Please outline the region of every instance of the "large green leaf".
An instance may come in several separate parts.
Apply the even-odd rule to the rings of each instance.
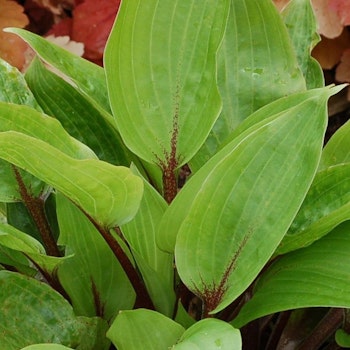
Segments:
[[[79,344],[83,341],[82,337],[88,333],[95,334],[95,328],[106,327],[106,324],[101,320],[94,319],[88,320],[84,318],[79,318],[74,315],[72,308],[68,302],[60,295],[45,284],[16,273],[5,271],[0,271],[0,341],[2,350],[17,350],[28,345],[40,343],[57,343],[70,347],[79,349]],[[105,341],[100,339],[101,346],[96,343],[94,339],[90,339],[92,343],[84,349],[89,350],[105,349]]]
[[[250,321],[266,315],[285,310],[307,307],[343,307],[350,308],[350,257],[349,253],[350,247],[350,222],[347,221],[318,241],[306,248],[289,253],[278,260],[263,274],[255,288],[252,299],[244,305],[237,318],[233,321],[233,325],[239,328]]]
[[[266,120],[240,138],[234,140],[219,152],[200,169],[180,192],[169,208],[169,213],[174,214],[178,221],[169,219],[170,215],[164,214],[165,226],[160,226],[160,233],[171,226],[171,241],[177,234],[175,250],[176,263],[180,276],[187,286],[204,300],[208,312],[219,312],[245,290],[269,259],[290,225],[300,206],[313,179],[319,161],[327,119],[326,103],[332,91],[323,88],[313,97],[293,107]]]
[[[154,304],[159,312],[169,317],[172,316],[175,303],[175,294],[173,288],[173,280],[174,276],[173,265],[173,255],[165,252],[159,249],[156,243],[156,234],[159,223],[167,207],[167,203],[155,190],[155,189],[144,180],[144,193],[139,210],[133,220],[121,227],[122,232],[132,251],[138,266]]]
[[[299,68],[295,54],[291,45],[288,33],[279,14],[270,0],[231,0],[231,8],[224,39],[218,54],[218,83],[223,102],[223,109],[221,114],[203,147],[190,163],[192,171],[197,171],[217,150],[220,145],[226,138],[242,121],[259,108],[279,98],[295,92],[305,90],[305,81]]]
[[[125,311],[121,312],[117,317],[108,331],[107,336],[119,350],[138,350],[142,349],[153,350],[164,350],[169,348],[176,343],[185,330],[183,327],[169,318],[157,312],[145,309],[136,309],[138,310]]]
[[[319,170],[322,170],[326,168],[337,164],[346,163],[350,162],[350,149],[349,145],[350,131],[350,120],[336,131],[331,138],[327,143],[323,150],[319,167]]]
[[[175,169],[188,161],[202,144],[207,136],[221,109],[221,101],[216,83],[216,53],[223,36],[230,0],[204,0],[200,2],[193,0],[182,1],[176,0],[151,0],[123,1],[119,10],[116,22],[106,46],[105,59],[105,66],[111,106],[117,122],[118,128],[127,146],[140,157],[163,168]]]
[[[292,118],[299,113],[300,105],[304,105],[313,104],[316,98],[317,100],[328,88],[323,89],[317,89],[296,93],[280,99],[269,104],[261,108],[246,119],[231,133],[222,147],[223,148],[229,145],[232,150],[252,133],[258,130],[263,126],[274,120],[284,114],[288,114]],[[207,171],[213,166],[204,169],[200,180],[191,181],[191,186],[186,185],[177,196],[168,209],[163,217],[158,231],[157,240],[158,245],[163,249],[169,252],[173,252],[175,247],[175,243],[179,227],[184,220],[187,214],[187,208],[190,206],[194,199],[193,193],[200,191],[201,187],[201,181],[205,181]],[[333,87],[328,94],[336,94],[343,86],[339,87]]]
[[[84,59],[62,48],[40,36],[20,28],[6,28],[6,31],[16,34],[28,43],[44,61],[48,63],[73,81],[75,85],[101,107],[107,111],[110,111],[106,85],[105,76],[103,68]]]
[[[192,326],[183,333],[177,344],[170,349],[179,350],[213,350],[217,349],[224,350],[240,350],[242,345],[241,337],[239,330],[235,329],[227,323],[216,319],[203,319]]]
[[[115,166],[95,159],[79,160],[70,157],[45,142],[17,132],[2,132],[0,136],[0,157],[26,170],[60,191],[88,214],[98,223],[106,227],[113,227],[129,221],[137,213],[143,190],[143,184],[140,178],[132,174],[128,168]]]
[[[289,251],[304,247],[314,242],[329,232],[342,222],[350,219],[350,163],[346,163],[331,167],[317,173],[310,189],[297,215],[287,233],[275,253],[275,255],[283,254]]]
[[[66,254],[74,254],[74,256],[64,262],[58,269],[58,276],[62,285],[70,297],[75,313],[80,315],[89,316],[99,315],[107,320],[111,320],[120,310],[132,308],[135,300],[135,294],[131,285],[127,277],[113,253],[94,226],[89,221],[69,200],[59,194],[56,196],[57,206],[57,213],[60,230],[60,235],[58,243],[65,246],[66,250]]]

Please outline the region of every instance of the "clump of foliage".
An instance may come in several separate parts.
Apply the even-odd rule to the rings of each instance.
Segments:
[[[1,63],[0,141],[2,222],[0,226],[0,342],[3,350],[108,349],[228,349],[281,348],[288,341],[306,349],[316,349],[338,330],[335,337],[339,344],[348,344],[346,308],[350,306],[350,246],[349,205],[350,187],[349,124],[344,125],[323,149],[328,99],[343,87],[324,87],[322,70],[309,54],[316,41],[315,22],[309,1],[292,1],[280,16],[270,0],[135,1],[123,0],[106,47],[104,69],[86,61],[23,29],[8,29],[29,43],[37,54],[24,76],[5,62]]]

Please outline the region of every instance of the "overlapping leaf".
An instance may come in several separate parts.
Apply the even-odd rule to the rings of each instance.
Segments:
[[[144,193],[139,210],[134,219],[121,227],[123,234],[131,248],[139,269],[144,279],[146,285],[154,304],[159,312],[169,317],[172,316],[175,303],[175,294],[173,288],[173,255],[165,252],[159,249],[156,243],[156,234],[159,223],[167,207],[165,200],[156,192],[154,188],[144,181]]]
[[[172,0],[160,1],[156,0],[144,1],[122,1],[116,22],[106,47],[105,58],[105,66],[111,106],[117,122],[118,128],[127,146],[141,158],[164,168],[175,169],[189,160],[205,140],[221,109],[221,101],[216,84],[216,53],[223,36],[230,1],[205,0],[200,2],[193,0],[186,1]]]
[[[95,159],[81,160],[73,159],[45,142],[17,132],[2,132],[0,136],[0,157],[26,170],[60,191],[101,225],[105,227],[113,227],[129,221],[137,213],[143,190],[143,184],[140,178],[132,174],[128,168],[115,166]]]
[[[286,235],[284,237],[279,247],[274,255],[283,254],[289,251],[301,248],[309,245],[320,238],[325,235],[342,222],[350,219],[350,163],[345,163],[334,166],[317,173],[310,189],[298,213]]]
[[[10,65],[6,62],[0,59],[0,101],[3,102],[22,104],[27,105],[40,110],[40,108],[32,93],[29,89],[21,73],[15,68]],[[14,174],[12,166],[7,162],[0,160],[0,177],[2,185],[0,189],[0,201],[7,202],[17,201],[21,199],[18,189],[18,184]],[[44,188],[44,184],[33,176],[23,171],[19,171],[21,177],[29,192],[33,194],[38,195]],[[7,108],[12,109],[12,105]],[[4,103],[2,106],[6,106]],[[3,115],[4,110],[1,114]],[[1,122],[0,129],[2,126]]]
[[[131,155],[122,142],[115,125],[115,121],[108,118],[97,108],[81,93],[61,78],[46,69],[40,61],[36,59],[32,63],[26,73],[25,77],[28,84],[44,111],[48,114],[53,116],[59,120],[70,135],[74,137],[90,147],[97,155],[99,159],[107,161],[113,164],[129,166],[131,162]]]
[[[349,145],[350,129],[350,121],[349,121],[336,131],[336,132],[327,143],[323,150],[319,166],[319,170],[322,170],[326,168],[337,164],[346,163],[350,163],[350,149]]]
[[[160,313],[144,309],[136,309],[138,310],[125,311],[121,312],[117,317],[108,331],[107,336],[119,350],[138,350],[142,349],[157,350],[161,350],[168,349],[176,343],[185,330],[182,326],[170,319]]]
[[[240,350],[242,343],[239,330],[235,329],[227,323],[216,319],[203,319],[192,326],[184,332],[177,344],[170,349],[179,350],[220,350]]]
[[[253,297],[249,302],[245,304],[237,317],[233,322],[234,327],[240,327],[252,320],[266,315],[285,310],[307,307],[350,307],[350,258],[349,254],[350,244],[350,223],[348,220],[330,233],[310,246],[287,254],[273,264],[261,277],[255,289]]]
[[[321,40],[317,32],[317,25],[316,20],[310,0],[305,1],[290,1],[288,5],[282,10],[282,16],[291,38],[298,60],[299,65],[306,81],[307,88],[316,88],[324,86],[324,78],[322,69],[320,65],[311,55],[311,51],[316,44]]]
[[[305,81],[299,68],[296,56],[290,44],[289,36],[285,26],[271,1],[267,0],[231,0],[231,7],[224,39],[218,54],[218,84],[223,101],[223,109],[207,140],[199,152],[190,163],[192,171],[196,171],[216,152],[220,145],[226,138],[242,121],[259,108],[279,98],[296,92],[305,90]]]
[[[73,54],[62,48],[46,40],[40,36],[23,29],[15,28],[7,28],[6,31],[16,34],[28,43],[37,53],[41,58],[73,81],[79,88],[82,91],[107,112],[110,110],[104,72],[103,68],[88,61],[78,56]]]
[[[30,236],[24,233],[9,225],[5,224],[0,224],[0,245],[18,252],[22,252],[23,256],[28,258],[38,266],[41,270],[46,272],[50,274],[53,273],[59,264],[63,262],[65,258],[60,258],[46,255],[45,251],[42,245],[36,240]]]
[[[60,230],[60,235],[58,243],[65,246],[66,254],[74,254],[74,256],[64,262],[58,269],[58,276],[61,283],[70,297],[75,312],[80,315],[91,316],[99,315],[105,319],[110,320],[115,317],[120,310],[132,308],[135,300],[135,294],[129,280],[113,253],[95,228],[83,214],[68,200],[58,193],[57,198],[57,213]],[[72,273],[72,271],[79,271],[79,273]]]
[[[317,167],[321,151],[326,122],[326,101],[333,92],[327,89],[317,91],[313,97],[284,112],[271,117],[250,132],[246,132],[239,140],[235,139],[212,158],[188,183],[182,190],[169,208],[169,213],[175,214],[178,221],[171,220],[167,212],[164,217],[164,225],[161,229],[172,227],[170,239],[176,238],[175,254],[178,271],[185,284],[205,301],[208,311],[216,312],[222,309],[235,299],[252,281],[270,257],[290,225],[302,202],[311,183]]]
[[[290,95],[273,102],[265,106],[254,113],[246,119],[231,133],[222,147],[223,148],[230,144],[232,149],[253,132],[260,129],[264,125],[284,114],[296,115],[299,109],[301,104],[308,104],[325,91],[322,89],[314,89]],[[194,199],[193,193],[197,193],[201,188],[200,180],[196,180],[196,185],[191,180],[191,186],[185,186],[177,196],[166,212],[163,218],[158,231],[157,242],[161,249],[171,252],[174,251],[177,234],[179,229],[179,225],[183,222],[187,214],[187,209],[191,204]],[[337,87],[333,87],[330,94],[334,94],[341,90],[342,86]],[[205,181],[206,175],[204,171],[201,177],[202,181]]]

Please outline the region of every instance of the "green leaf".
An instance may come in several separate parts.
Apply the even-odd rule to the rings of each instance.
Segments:
[[[24,104],[40,110],[40,107],[36,101],[32,93],[29,89],[21,73],[15,68],[10,65],[4,60],[0,59],[0,101],[11,103],[8,107],[11,112],[13,104]],[[0,193],[0,201],[7,202],[13,202],[21,199],[18,189],[18,185],[11,165],[7,162],[0,160],[0,180],[1,184]],[[22,178],[28,189],[34,194],[39,194],[43,189],[44,184],[30,174],[20,171]],[[0,126],[0,130],[4,131],[2,128],[3,120],[1,120]],[[3,105],[7,106],[4,102]]]
[[[70,201],[58,193],[56,197],[58,222],[60,229],[60,235],[58,243],[65,246],[66,250],[66,254],[74,254],[74,256],[64,262],[58,269],[58,277],[63,287],[70,297],[75,312],[80,315],[89,316],[100,316],[107,320],[111,320],[122,309],[128,309],[132,308],[135,300],[135,294],[131,285],[128,279],[115,256],[97,230],[78,208],[73,205]]]
[[[0,157],[26,170],[60,191],[89,215],[98,223],[105,227],[113,227],[127,222],[137,213],[143,190],[143,184],[140,178],[132,174],[128,168],[115,166],[95,159],[79,160],[72,158],[46,143],[42,141],[17,132],[2,132],[0,136]]]
[[[349,334],[344,330],[342,329],[338,329],[335,334],[335,339],[338,345],[342,348],[350,348],[350,334]]]
[[[0,266],[2,265],[8,267],[12,267],[16,269],[16,271],[29,276],[34,276],[37,274],[37,270],[32,267],[29,266],[29,264],[28,259],[24,257],[22,253],[13,250],[2,246],[0,244]]]
[[[317,23],[310,0],[291,0],[282,11],[282,16],[287,28],[296,52],[299,65],[306,80],[307,88],[310,89],[324,86],[324,77],[322,69],[320,65],[311,55],[311,51],[320,40],[320,36],[317,32]]]
[[[175,296],[173,288],[173,280],[174,276],[173,265],[173,255],[165,252],[159,249],[156,243],[156,232],[160,221],[167,207],[167,202],[154,190],[155,189],[144,180],[144,194],[140,205],[140,209],[132,221],[122,226],[121,230],[131,249],[151,297],[158,311],[169,317],[172,316],[175,303]],[[137,173],[135,167],[133,172]]]
[[[231,0],[231,6],[226,30],[223,41],[218,54],[218,85],[223,101],[223,109],[208,138],[199,152],[190,163],[192,171],[196,171],[214,154],[229,134],[245,119],[256,110],[279,98],[296,92],[305,90],[305,81],[302,75],[293,49],[291,45],[288,33],[279,14],[270,0]]]
[[[326,104],[331,91],[325,88],[312,98],[268,119],[250,132],[246,132],[241,138],[235,139],[219,152],[198,171],[179,193],[164,216],[164,225],[160,225],[160,233],[169,229],[168,248],[176,237],[175,253],[176,263],[180,277],[189,288],[204,300],[208,312],[214,313],[223,309],[245,290],[269,259],[290,225],[300,206],[313,179],[320,156],[327,119]]]
[[[56,119],[49,117],[38,111],[28,106],[0,102],[0,132],[9,131],[17,131],[27,135],[32,136],[45,141],[69,155],[73,157],[82,159],[87,158],[95,158],[94,153],[86,146],[73,138],[66,132],[62,126]],[[0,194],[0,201],[11,202],[21,200],[21,195],[19,191],[18,179],[17,179],[12,166],[6,162],[0,162],[0,179],[2,183]],[[36,178],[27,173],[20,171],[19,173],[23,182],[28,190],[28,192],[37,197],[44,191],[44,184]]]
[[[13,67],[5,61],[0,58],[0,101],[30,106],[39,110],[40,108],[32,93],[28,87],[26,82],[22,74],[14,67]]]
[[[44,271],[50,274],[54,273],[58,265],[62,263],[65,258],[59,258],[51,256],[47,256],[43,247],[37,240],[26,234],[9,225],[5,224],[0,224],[0,245],[22,253],[26,257],[28,258]]]
[[[325,235],[342,222],[350,219],[350,163],[346,163],[331,167],[317,173],[310,189],[297,215],[287,233],[275,253],[276,256],[308,245]]]
[[[120,312],[108,331],[107,336],[119,350],[138,350],[142,349],[153,350],[162,350],[167,349],[176,343],[185,330],[183,327],[165,316],[157,312],[145,309],[136,309],[138,310],[124,311]]]
[[[108,119],[80,92],[64,80],[48,70],[44,66],[39,60],[35,59],[31,64],[26,73],[25,77],[38,102],[46,113],[53,116],[59,120],[67,131],[74,137],[90,147],[97,155],[99,159],[107,161],[113,164],[129,166],[131,162],[131,154],[122,142],[119,134],[116,129],[115,121],[110,114]]]
[[[176,350],[213,350],[217,349],[226,350],[240,350],[242,346],[241,336],[239,330],[235,329],[227,323],[223,321],[215,319],[203,319],[195,324],[185,331],[176,345],[170,348]]]
[[[252,127],[259,128],[261,123],[265,123],[267,119],[287,111],[304,102],[310,99],[317,97],[325,89],[321,88],[322,89],[313,89],[295,93],[279,99],[270,103],[259,109],[243,121],[226,139],[223,143],[220,149],[222,148],[236,138],[239,139],[243,137],[244,133]],[[345,84],[334,86],[324,88],[326,89],[331,88],[330,94],[334,95],[343,89],[346,85]]]
[[[0,342],[3,350],[16,350],[31,344],[44,343],[58,343],[69,347],[76,348],[80,344],[82,335],[88,332],[94,333],[92,325],[96,326],[95,321],[90,324],[75,316],[69,303],[59,294],[53,290],[47,285],[38,281],[13,272],[4,271],[0,271]],[[102,349],[98,347],[85,347],[85,350]]]
[[[221,102],[216,83],[216,53],[224,33],[230,0],[204,0],[200,2],[194,0],[180,1],[167,0],[163,1],[153,0],[139,1],[124,1],[119,10],[116,22],[107,44],[105,54],[105,66],[111,105],[119,130],[126,145],[136,154],[143,159],[164,168],[176,168],[187,162],[194,154],[205,140],[221,109]]]
[[[250,135],[268,123],[285,114],[291,115],[291,119],[298,113],[301,105],[313,104],[325,91],[329,90],[329,95],[337,93],[343,87],[334,87],[330,90],[327,88],[310,90],[290,95],[273,102],[263,107],[244,120],[230,135],[222,147],[222,149],[230,145],[231,149],[238,145]],[[157,237],[157,242],[160,248],[169,252],[173,252],[177,235],[179,229],[179,225],[183,222],[187,214],[187,209],[191,204],[194,199],[193,193],[197,193],[201,187],[200,181],[205,181],[207,170],[203,170],[202,180],[196,180],[196,185],[185,186],[177,196],[166,212],[161,222]],[[195,190],[192,186],[196,186]]]
[[[330,233],[310,246],[290,253],[277,260],[261,277],[256,285],[252,299],[245,304],[237,317],[232,323],[235,327],[239,328],[253,320],[266,315],[285,310],[308,307],[350,307],[350,258],[349,254],[350,246],[350,222],[348,221],[339,226]]]
[[[323,150],[321,159],[319,167],[319,170],[322,170],[328,167],[339,164],[344,163],[350,163],[350,150],[349,146],[350,130],[350,121],[348,121],[334,133],[330,140],[327,143]]]
[[[87,146],[70,136],[57,119],[48,116],[30,107],[23,105],[16,105],[0,102],[0,132],[9,131],[16,131],[23,134],[34,137],[46,142],[51,145],[70,156],[79,159],[92,158],[96,158],[96,156]]]
[[[99,66],[88,61],[48,41],[40,36],[20,28],[6,28],[5,31],[16,34],[26,41],[43,60],[71,79],[75,85],[93,101],[108,112],[110,110],[106,85],[104,69]]]

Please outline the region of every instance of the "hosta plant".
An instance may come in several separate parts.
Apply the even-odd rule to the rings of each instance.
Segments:
[[[104,69],[84,60],[27,31],[13,28],[7,30],[19,36],[37,53],[24,75],[2,61],[0,67],[0,189],[1,213],[0,236],[0,342],[2,350],[35,350],[242,349],[318,348],[335,342],[349,346],[347,309],[350,305],[350,154],[350,124],[345,124],[323,148],[327,123],[327,100],[343,88],[324,86],[322,70],[309,54],[317,41],[315,20],[309,0],[295,0],[279,15],[271,0],[146,0],[123,0],[105,50]]]

